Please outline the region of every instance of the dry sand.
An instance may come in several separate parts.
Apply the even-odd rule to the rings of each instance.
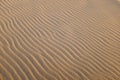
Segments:
[[[120,4],[119,0],[0,0],[0,80],[120,80]]]

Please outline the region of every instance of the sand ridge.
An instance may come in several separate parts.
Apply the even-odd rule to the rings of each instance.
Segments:
[[[120,80],[120,9],[120,5],[118,0],[1,0],[0,3],[0,80]]]

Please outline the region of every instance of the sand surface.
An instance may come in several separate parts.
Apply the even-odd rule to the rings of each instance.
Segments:
[[[0,80],[120,80],[120,0],[0,0]]]

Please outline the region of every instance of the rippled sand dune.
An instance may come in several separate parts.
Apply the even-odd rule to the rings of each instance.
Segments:
[[[0,80],[120,80],[120,0],[0,0]]]

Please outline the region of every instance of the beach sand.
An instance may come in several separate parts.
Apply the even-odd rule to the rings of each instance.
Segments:
[[[0,80],[120,80],[120,0],[0,0]]]

